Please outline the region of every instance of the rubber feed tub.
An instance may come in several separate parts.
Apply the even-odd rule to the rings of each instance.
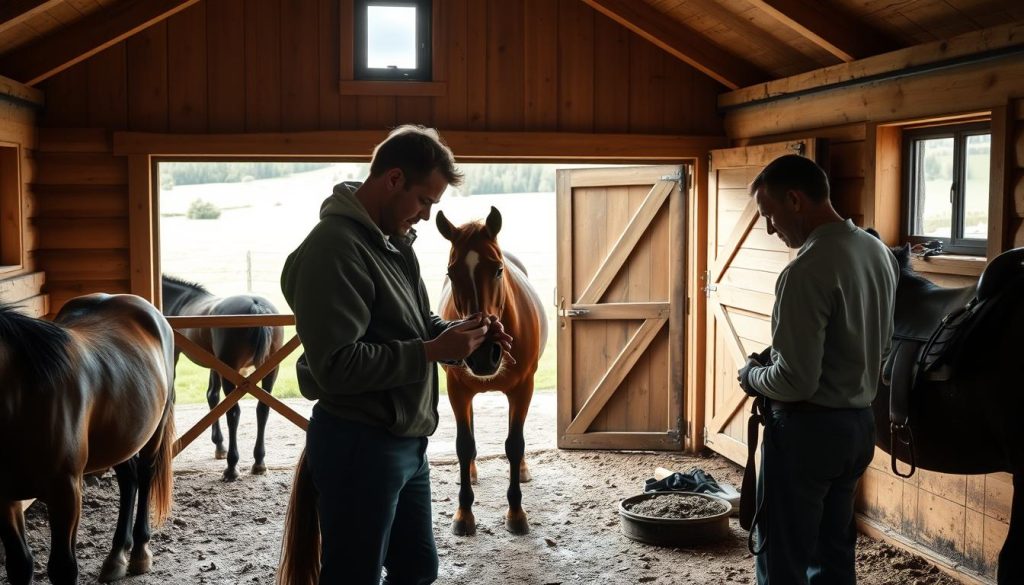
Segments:
[[[711,542],[725,538],[729,533],[729,519],[731,507],[728,501],[718,497],[705,494],[688,492],[655,492],[630,497],[621,501],[619,505],[620,524],[621,532],[629,538],[645,543],[664,546],[687,547]],[[628,509],[638,503],[660,497],[670,497],[679,495],[694,496],[722,503],[723,512],[710,516],[695,518],[665,518],[642,515]]]

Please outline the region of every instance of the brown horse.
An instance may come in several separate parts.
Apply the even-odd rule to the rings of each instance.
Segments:
[[[181,332],[189,339],[237,371],[258,367],[283,345],[284,329],[280,326],[186,329]],[[200,284],[162,275],[163,313],[170,316],[265,315],[278,313],[276,307],[268,300],[258,295],[246,294],[218,298]],[[226,412],[228,431],[228,450],[224,448],[222,431],[218,420],[213,423],[211,433],[216,459],[227,459],[227,466],[223,476],[226,481],[234,481],[239,477],[237,466],[239,459],[237,432],[242,407],[237,403]],[[264,435],[270,407],[262,401],[256,405],[257,434],[251,473],[262,474],[266,472]],[[225,396],[234,390],[235,385],[211,368],[207,392],[208,405],[212,409],[219,403],[222,384]],[[279,370],[275,367],[261,382],[261,387],[268,392],[272,392]],[[175,355],[176,364],[180,352]]]
[[[909,247],[892,248],[901,268],[895,303],[896,342],[893,361],[898,363],[899,355],[932,323],[937,324],[948,311],[963,306],[974,298],[993,298],[990,312],[980,314],[962,339],[953,346],[943,370],[918,375],[909,406],[909,432],[894,440],[889,423],[890,386],[882,382],[874,404],[877,445],[890,454],[896,446],[896,454],[903,462],[933,471],[956,474],[1013,473],[1014,490],[1009,530],[999,557],[998,582],[1003,585],[1024,583],[1024,426],[1020,421],[1024,406],[1019,353],[1024,337],[1024,283],[1023,250],[1013,250],[992,261],[978,285],[957,289],[940,288],[911,270]],[[926,310],[933,304],[943,308],[937,311]],[[914,371],[922,368],[920,360]]]
[[[524,457],[525,444],[523,430],[534,388],[534,376],[547,339],[547,321],[540,298],[528,280],[526,270],[518,259],[500,249],[496,240],[502,224],[500,213],[493,206],[485,222],[474,222],[456,228],[438,211],[436,221],[440,234],[452,243],[446,282],[439,305],[439,315],[452,321],[479,312],[497,315],[512,339],[511,361],[498,343],[490,342],[484,344],[460,364],[445,366],[448,395],[457,424],[456,448],[460,466],[459,506],[453,518],[452,532],[460,536],[474,534],[476,526],[472,508],[474,496],[471,484],[476,482],[476,450],[473,425],[472,399],[478,393],[496,390],[505,393],[509,403],[509,432],[505,445],[510,467],[510,483],[507,493],[509,508],[505,516],[506,529],[515,534],[529,533],[529,525],[521,504],[520,481],[530,481],[530,475]]]
[[[173,417],[173,332],[165,319],[152,305],[137,296],[93,294],[66,302],[53,323],[26,317],[5,306],[0,309],[0,532],[6,555],[7,574],[12,585],[30,584],[33,574],[33,559],[25,538],[25,524],[20,500],[38,498],[47,504],[52,542],[48,568],[49,581],[56,584],[77,584],[78,572],[75,549],[84,473],[114,467],[120,490],[120,505],[112,549],[104,563],[99,581],[148,572],[151,567],[149,510],[159,526],[169,513],[172,500],[172,461],[175,436]],[[132,523],[136,497],[139,502],[133,530]]]

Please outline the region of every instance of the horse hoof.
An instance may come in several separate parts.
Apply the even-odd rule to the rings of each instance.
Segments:
[[[227,451],[221,447],[217,447],[215,450],[215,460],[223,460],[227,458]]]
[[[528,534],[530,530],[526,514],[521,509],[518,513],[506,512],[505,517],[505,525],[507,530],[511,533],[517,535],[523,535]]]
[[[457,536],[472,536],[476,534],[475,516],[470,512],[463,512],[459,509],[455,515],[452,525],[452,533]]]
[[[251,473],[254,475],[262,475],[266,473],[267,469],[265,463],[254,463],[251,469]]]
[[[128,567],[123,554],[116,554],[108,557],[104,562],[97,580],[104,583],[118,580],[124,578],[127,574]]]
[[[140,551],[138,546],[133,550],[131,559],[128,568],[128,572],[132,575],[140,575],[150,572],[152,564],[152,555],[147,545],[143,545]]]
[[[223,478],[224,482],[232,482],[238,479],[239,475],[236,469],[232,468],[228,468],[224,471]]]

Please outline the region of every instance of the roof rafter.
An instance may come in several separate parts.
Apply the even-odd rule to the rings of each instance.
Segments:
[[[586,4],[674,56],[731,89],[737,89],[772,77],[750,63],[724,52],[702,35],[675,21],[643,2],[635,0],[581,0]]]
[[[63,0],[12,0],[0,6],[0,33],[1,33],[63,2]]]
[[[126,0],[108,9],[93,13],[28,45],[19,48],[0,57],[0,73],[30,86],[37,84],[152,25],[157,23],[198,2],[200,0]]]
[[[866,24],[851,22],[851,16],[837,11],[826,4],[817,0],[747,0],[752,4],[844,62],[848,62],[897,49],[902,48],[890,39],[870,29]]]

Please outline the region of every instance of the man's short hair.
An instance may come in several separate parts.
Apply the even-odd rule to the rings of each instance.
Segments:
[[[753,193],[763,187],[770,196],[779,197],[788,190],[797,190],[802,192],[811,200],[817,202],[823,202],[828,200],[830,195],[828,176],[823,169],[811,159],[794,154],[778,157],[767,165],[757,176],[750,185],[750,192]]]
[[[401,169],[406,181],[406,186],[416,184],[424,180],[435,170],[441,173],[449,185],[456,186],[462,184],[463,174],[456,167],[453,153],[442,141],[437,130],[418,125],[409,124],[400,126],[391,131],[388,137],[374,149],[370,169],[370,176],[376,177],[393,168]]]

